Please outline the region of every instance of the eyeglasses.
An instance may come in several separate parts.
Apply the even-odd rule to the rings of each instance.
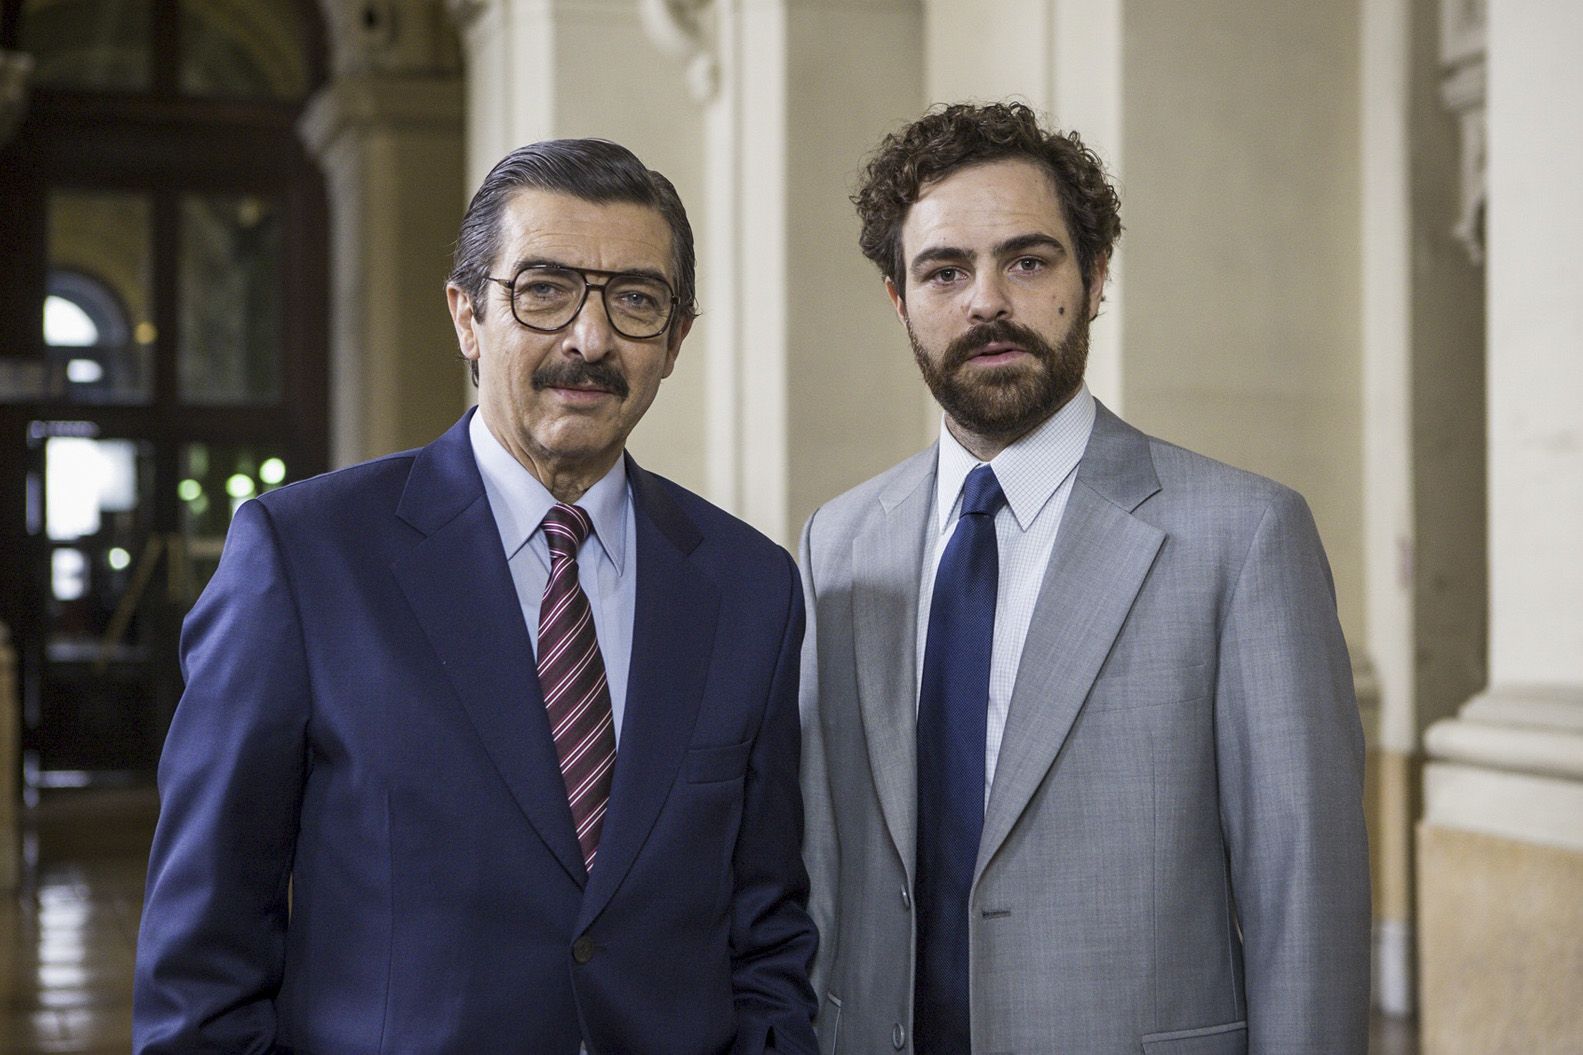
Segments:
[[[613,330],[628,339],[643,340],[662,334],[671,320],[678,298],[667,283],[650,275],[551,265],[536,265],[522,269],[510,280],[490,276],[486,279],[506,288],[515,320],[528,329],[542,333],[554,333],[570,325],[584,307],[590,290],[598,290]],[[604,277],[604,283],[589,282],[588,276]]]

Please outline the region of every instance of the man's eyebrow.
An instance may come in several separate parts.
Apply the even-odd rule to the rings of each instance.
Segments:
[[[1067,247],[1058,239],[1045,233],[1026,233],[1003,241],[995,247],[994,252],[997,257],[1004,257],[1034,249],[1051,249],[1065,252]]]
[[[938,246],[924,249],[917,254],[910,263],[909,270],[916,276],[924,266],[935,263],[948,262],[954,263],[969,260],[972,254],[966,250],[958,247],[946,246]]]
[[[1067,247],[1058,239],[1051,235],[1041,232],[1029,232],[1012,237],[994,246],[991,252],[995,258],[1002,258],[1035,249],[1045,249],[1065,252]],[[963,248],[951,246],[937,246],[922,250],[911,262],[909,270],[914,276],[918,276],[922,268],[935,263],[959,263],[971,260],[975,254]]]

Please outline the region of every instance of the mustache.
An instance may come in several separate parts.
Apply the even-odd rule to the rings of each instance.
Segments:
[[[625,400],[629,393],[629,386],[621,372],[604,360],[590,361],[573,359],[544,365],[535,370],[531,378],[532,388],[537,391],[547,388],[595,388],[605,390]]]
[[[1005,319],[997,319],[978,325],[952,341],[945,349],[940,366],[942,370],[951,371],[973,358],[987,343],[998,342],[1014,344],[1038,358],[1048,362],[1055,354],[1050,344],[1034,331]]]

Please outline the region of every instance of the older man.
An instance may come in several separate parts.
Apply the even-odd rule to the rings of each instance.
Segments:
[[[1120,205],[1097,159],[1076,136],[1044,131],[1026,106],[952,107],[927,115],[882,143],[857,196],[864,252],[876,263],[944,420],[938,444],[816,511],[802,539],[810,624],[804,679],[805,774],[814,914],[822,936],[815,974],[823,1050],[1131,1055],[1363,1055],[1367,1039],[1369,891],[1362,809],[1362,737],[1328,569],[1308,508],[1294,491],[1138,433],[1095,401],[1083,383],[1090,320],[1099,308]]]
[[[432,444],[278,490],[239,509],[219,570],[190,617],[182,645],[187,687],[160,765],[162,805],[138,950],[134,1044],[139,1052],[506,1053],[810,1051],[813,1041],[807,965],[815,946],[799,852],[797,658],[803,631],[802,595],[790,556],[749,528],[624,456],[625,440],[672,369],[695,312],[691,227],[671,184],[614,143],[584,140],[543,142],[514,151],[487,176],[464,218],[448,297],[461,348],[479,386],[479,407]]]

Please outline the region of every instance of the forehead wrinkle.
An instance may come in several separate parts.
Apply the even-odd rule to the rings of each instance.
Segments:
[[[502,218],[501,256],[517,260],[517,268],[532,263],[547,263],[565,267],[652,274],[670,283],[666,272],[675,262],[672,230],[658,211],[644,204],[621,201],[595,202],[567,194],[533,188],[521,188],[510,198]]]
[[[648,278],[670,285],[672,280],[661,270],[648,267],[639,267],[616,269],[607,269],[579,266],[557,258],[541,255],[535,255],[521,258],[513,265],[513,273],[518,273],[528,268],[541,267],[551,267],[571,271],[596,273],[601,276],[611,278],[625,276]]]

